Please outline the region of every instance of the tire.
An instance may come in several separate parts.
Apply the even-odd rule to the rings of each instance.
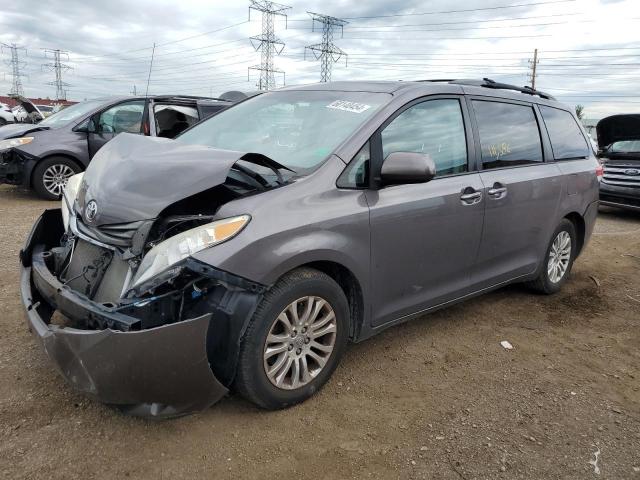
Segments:
[[[301,268],[286,274],[267,292],[250,321],[240,347],[237,375],[234,384],[235,390],[248,400],[265,409],[274,410],[294,405],[307,399],[323,386],[337,366],[347,344],[349,328],[349,305],[343,290],[333,279],[324,273],[310,268]],[[283,315],[288,319],[293,317],[291,306],[298,299],[297,310],[301,321],[298,327],[291,323],[297,334],[294,338],[281,319]],[[323,367],[311,354],[326,356]],[[280,352],[267,358],[267,345],[273,351]],[[310,329],[303,331],[305,316]],[[333,338],[333,349],[327,354],[331,338]],[[267,337],[271,340],[277,338],[278,342],[267,344]],[[321,305],[318,315],[313,315],[318,305]],[[326,331],[330,332],[310,339],[316,334]],[[295,384],[294,373],[298,373],[298,385]],[[276,370],[269,378],[267,369]],[[290,357],[294,363],[286,370]],[[276,369],[278,362],[283,362],[281,369]],[[331,318],[331,309],[334,314],[334,320],[326,321]],[[322,345],[323,351],[317,349],[316,344]],[[282,382],[279,386],[275,384],[279,377]],[[303,365],[307,366],[306,380]],[[331,333],[332,325],[335,325],[335,333]],[[305,315],[307,308],[313,313]]]
[[[553,233],[544,257],[539,275],[530,285],[533,289],[541,293],[548,294],[553,294],[559,291],[567,280],[570,274],[571,270],[577,251],[577,243],[576,230],[574,224],[567,219],[563,219]],[[561,244],[555,244],[561,246],[565,243],[562,237],[566,238],[567,234],[569,237],[570,250],[567,257],[566,254],[559,256],[568,258],[562,274],[558,277],[558,269],[554,272],[551,266],[553,260],[551,252],[558,249],[553,244],[558,240]],[[561,247],[560,252],[564,252]],[[556,262],[560,264],[565,262]]]
[[[33,171],[32,182],[33,188],[40,197],[47,200],[56,200],[61,198],[63,188],[69,177],[81,172],[81,168],[74,161],[64,157],[52,157],[44,160],[37,164]]]
[[[7,120],[1,117],[0,118],[0,127],[7,125]]]

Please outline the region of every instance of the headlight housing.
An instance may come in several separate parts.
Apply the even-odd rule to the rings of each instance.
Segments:
[[[230,239],[240,233],[249,222],[251,217],[247,214],[220,220],[191,229],[175,235],[153,247],[144,257],[131,284],[132,289],[146,282],[182,260],[202,250]]]
[[[73,210],[74,202],[81,184],[84,174],[84,172],[71,176],[68,180],[63,192],[62,204],[61,206],[63,223],[65,231],[68,231],[70,212]]]
[[[15,138],[0,141],[0,150],[3,150],[24,145],[31,143],[34,139],[34,137],[23,137],[19,138]]]

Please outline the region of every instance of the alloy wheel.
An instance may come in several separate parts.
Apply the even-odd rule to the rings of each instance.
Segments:
[[[46,169],[43,175],[43,184],[46,190],[53,195],[58,196],[62,195],[64,187],[66,186],[68,180],[71,176],[75,175],[75,171],[70,166],[63,164],[53,164]]]
[[[572,243],[570,234],[564,230],[559,232],[552,244],[548,260],[547,272],[550,280],[552,283],[556,283],[560,282],[566,273],[570,263]]]
[[[328,302],[322,298],[314,296],[306,296],[296,300],[290,304],[280,313],[271,326],[264,345],[263,358],[264,370],[270,382],[276,387],[287,390],[297,389],[307,384],[317,377],[327,363],[332,353],[336,342],[337,322],[334,310]]]

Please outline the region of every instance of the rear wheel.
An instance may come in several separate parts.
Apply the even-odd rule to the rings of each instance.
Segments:
[[[0,127],[7,125],[8,122],[4,118],[0,117]]]
[[[261,407],[269,409],[279,409],[301,402],[315,393],[328,379],[334,371],[345,348],[348,336],[349,314],[348,302],[342,289],[331,277],[317,270],[305,268],[291,272],[284,277],[267,293],[250,321],[240,350],[238,370],[235,387],[244,397]]]
[[[532,287],[538,291],[547,294],[557,293],[565,282],[566,282],[571,270],[576,253],[576,231],[574,223],[564,218],[553,234],[546,253],[545,259],[538,278],[531,283]]]
[[[62,157],[54,157],[43,160],[35,168],[33,174],[33,187],[37,194],[41,197],[48,200],[55,200],[60,198],[69,178],[81,171],[80,167],[72,160]]]

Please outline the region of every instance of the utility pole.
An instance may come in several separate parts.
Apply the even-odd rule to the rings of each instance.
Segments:
[[[65,64],[61,63],[61,57],[64,56],[68,61],[68,52],[57,49],[45,49],[45,58],[50,58],[46,55],[53,55],[53,63],[44,64],[41,66],[55,72],[55,81],[46,83],[49,85],[54,85],[56,88],[56,103],[62,100],[66,100],[66,91],[64,87],[67,87],[71,85],[62,80],[62,72],[71,69],[71,67]]]
[[[292,7],[265,0],[250,0],[249,13],[249,19],[250,21],[251,10],[259,11],[262,15],[262,34],[250,38],[251,43],[256,51],[261,50],[261,61],[260,65],[249,67],[248,75],[252,69],[260,72],[260,76],[257,85],[260,90],[268,90],[276,88],[275,73],[282,73],[284,83],[284,71],[274,69],[273,57],[281,53],[285,45],[283,41],[276,37],[274,29],[274,16],[280,16],[284,17],[286,22],[287,16],[286,11]]]
[[[344,20],[334,17],[311,12],[306,12],[312,17],[312,31],[314,31],[316,22],[321,23],[323,36],[321,43],[312,45],[305,47],[305,61],[306,59],[306,50],[311,50],[316,60],[321,60],[321,82],[327,82],[331,81],[331,74],[332,64],[337,62],[341,57],[345,56],[345,67],[346,63],[347,54],[341,49],[333,43],[334,28],[338,26],[341,30],[341,37],[343,34],[343,26],[349,23]]]
[[[12,85],[10,94],[24,95],[24,91],[21,78],[26,75],[21,72],[21,69],[25,67],[26,63],[19,61],[19,51],[22,50],[26,53],[26,48],[18,46],[14,43],[10,44],[1,43],[0,45],[2,52],[6,49],[10,50],[11,56],[11,61],[5,61],[5,63],[11,67]]]
[[[535,90],[535,86],[537,71],[537,64],[539,63],[538,56],[538,52],[537,47],[534,51],[534,56],[532,61],[530,58],[529,62],[531,71],[528,76],[531,81],[531,88]]]
[[[133,96],[137,96],[137,89],[135,84],[134,83],[132,91],[130,92]]]

